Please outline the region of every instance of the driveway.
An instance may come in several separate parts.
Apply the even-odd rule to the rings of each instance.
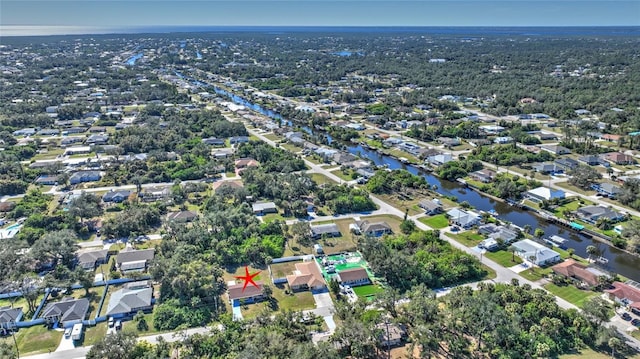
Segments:
[[[328,307],[333,308],[333,303],[329,292],[323,292],[321,293],[313,293],[313,297],[316,304],[316,308],[321,308]]]
[[[68,350],[75,349],[74,341],[72,340],[70,335],[67,339],[64,335],[63,335],[60,343],[56,350],[55,349],[56,352]],[[61,329],[59,330],[63,330],[65,329]]]

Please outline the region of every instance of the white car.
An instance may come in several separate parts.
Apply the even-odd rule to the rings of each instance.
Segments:
[[[69,327],[65,329],[64,334],[64,338],[70,338],[72,331],[72,329],[73,328]]]

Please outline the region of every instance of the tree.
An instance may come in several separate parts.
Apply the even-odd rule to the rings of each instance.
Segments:
[[[619,338],[615,337],[609,338],[608,345],[611,349],[611,357],[614,358],[615,358],[615,352],[622,347],[622,342]]]
[[[66,229],[63,230],[50,232],[45,234],[42,238],[36,241],[32,247],[30,254],[40,265],[51,264],[54,268],[59,263],[68,268],[71,268],[75,259],[75,253],[77,249],[77,236],[73,231]]]
[[[587,189],[598,180],[602,178],[602,175],[597,170],[590,166],[584,165],[579,165],[574,169],[569,172],[570,178],[568,182],[573,185],[583,189]]]
[[[567,252],[569,256],[569,258],[573,258],[572,257],[575,253],[575,249],[573,248],[569,248],[568,247]]]
[[[93,275],[93,271],[87,271],[79,266],[75,269],[74,274],[75,280],[79,282],[85,290],[85,296],[88,297],[90,293],[88,292],[93,285],[93,281],[94,279]]]
[[[328,286],[330,290],[333,294],[337,296],[339,293],[340,289],[340,285],[338,281],[336,279],[332,278],[329,282],[329,284]]]
[[[299,221],[294,223],[290,226],[290,230],[295,239],[300,245],[307,246],[311,244],[311,230],[309,222]]]
[[[591,257],[597,255],[598,255],[599,251],[598,251],[597,247],[593,246],[594,245],[589,245],[588,247],[587,245],[586,251],[589,256],[589,259],[593,258]]]
[[[608,304],[601,296],[596,296],[589,299],[584,303],[583,308],[583,312],[586,318],[599,325],[603,322],[606,322],[609,318],[609,311],[610,309]]]
[[[82,224],[84,218],[92,218],[98,216],[102,214],[101,199],[92,193],[83,192],[80,196],[73,200],[70,204],[68,213],[73,217],[79,217]]]
[[[8,343],[3,341],[1,342],[0,343],[0,358],[9,359],[15,359],[17,358],[17,354],[14,347]]]
[[[597,220],[596,225],[599,229],[604,230],[609,230],[613,228],[613,222],[610,218],[604,217],[602,217]]]
[[[544,236],[545,232],[540,228],[536,228],[534,232],[534,236],[537,238],[542,238]]]
[[[528,224],[526,224],[523,228],[525,233],[530,234],[532,229],[532,226]]]
[[[87,354],[87,359],[129,359],[131,358],[136,346],[136,336],[132,333],[119,331],[114,333],[113,333],[106,336],[93,345]]]
[[[143,332],[143,331],[147,331],[149,330],[149,326],[142,311],[138,311],[133,320],[137,322],[136,326],[138,331]]]
[[[405,234],[409,234],[411,233],[417,229],[415,222],[412,220],[405,220],[401,222],[400,227],[401,231]]]

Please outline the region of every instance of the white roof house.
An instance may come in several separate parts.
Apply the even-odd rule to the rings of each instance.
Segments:
[[[477,213],[470,210],[465,210],[458,208],[454,208],[446,212],[452,222],[464,228],[469,228],[480,223],[481,219],[481,215]]]
[[[525,196],[535,201],[540,202],[543,200],[547,200],[548,201],[556,198],[561,199],[565,199],[565,192],[560,190],[552,189],[548,187],[540,187],[530,190],[525,193]]]
[[[528,239],[524,239],[513,244],[516,254],[525,260],[530,262],[532,259],[535,265],[541,266],[561,261],[560,254],[538,243]]]

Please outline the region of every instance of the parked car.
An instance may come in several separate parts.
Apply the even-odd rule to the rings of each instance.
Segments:
[[[634,319],[631,321],[631,325],[632,324],[637,327],[640,327],[640,319]]]
[[[110,328],[114,326],[114,321],[113,317],[110,317],[108,320],[108,327]]]
[[[68,339],[69,338],[71,337],[72,329],[73,328],[69,327],[65,329],[64,334],[64,338]]]
[[[122,328],[122,322],[119,320],[115,322],[115,329],[117,330],[121,330]]]
[[[627,312],[625,312],[620,315],[622,319],[626,321],[630,321],[632,319],[629,313]]]

